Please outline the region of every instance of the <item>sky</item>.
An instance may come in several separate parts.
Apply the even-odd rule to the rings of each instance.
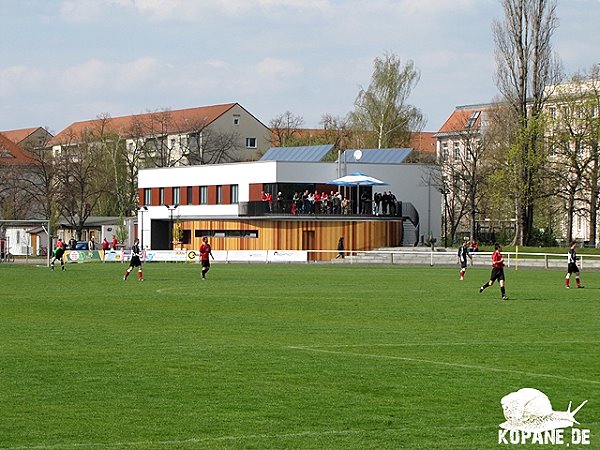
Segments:
[[[500,0],[0,0],[0,131],[43,126],[55,134],[74,122],[93,119],[106,113],[113,117],[167,109],[178,109],[237,102],[266,125],[275,117],[287,111],[303,118],[306,128],[317,128],[324,113],[342,117],[352,110],[359,90],[369,86],[374,59],[392,52],[404,62],[413,61],[421,76],[408,101],[422,111],[427,121],[425,131],[437,131],[457,106],[489,102],[498,94],[494,81],[495,66],[492,21],[502,19]],[[559,27],[554,34],[553,44],[568,75],[600,63],[600,0],[558,0]]]

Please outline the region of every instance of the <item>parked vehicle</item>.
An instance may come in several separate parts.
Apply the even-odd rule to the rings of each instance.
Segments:
[[[87,250],[89,249],[88,245],[88,241],[77,241],[77,242],[76,246],[74,250]]]

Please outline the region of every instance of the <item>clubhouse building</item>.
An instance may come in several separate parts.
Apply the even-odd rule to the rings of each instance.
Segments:
[[[415,246],[432,237],[439,241],[440,225],[440,194],[430,182],[432,166],[402,162],[411,151],[407,149],[366,150],[359,152],[348,150],[338,155],[337,162],[322,162],[323,157],[332,151],[332,146],[272,148],[259,161],[140,170],[138,180],[140,205],[137,231],[142,247],[157,250],[180,248],[188,250],[198,249],[204,236],[209,237],[214,250],[336,250],[339,238],[344,236],[346,250],[368,250],[382,247]],[[356,171],[380,180],[386,184],[358,184],[335,181]],[[329,201],[322,200],[312,208],[304,208],[307,193],[325,193]],[[373,201],[376,193],[383,194],[393,193],[396,199],[385,209]],[[332,253],[313,252],[309,259],[331,259]],[[332,206],[332,194],[343,200],[345,207]],[[293,201],[304,195],[304,201]]]

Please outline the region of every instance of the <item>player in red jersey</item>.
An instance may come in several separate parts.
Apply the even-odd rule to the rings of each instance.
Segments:
[[[480,287],[479,293],[481,293],[488,287],[492,286],[497,279],[499,282],[502,298],[502,300],[508,300],[505,291],[504,260],[501,251],[501,246],[499,243],[495,243],[495,250],[492,255],[492,270],[491,274],[490,279],[487,283]]]
[[[211,247],[206,236],[202,238],[203,243],[200,249],[200,261],[202,268],[202,280],[205,281],[206,279],[206,274],[210,269],[210,261],[209,256],[214,259],[214,256],[212,254]]]

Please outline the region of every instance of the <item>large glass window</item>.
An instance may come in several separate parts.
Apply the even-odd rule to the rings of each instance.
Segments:
[[[187,204],[192,204],[193,198],[193,190],[192,186],[189,186],[185,189],[187,189]]]
[[[177,205],[181,204],[180,199],[180,187],[174,187],[173,190],[173,204]]]

